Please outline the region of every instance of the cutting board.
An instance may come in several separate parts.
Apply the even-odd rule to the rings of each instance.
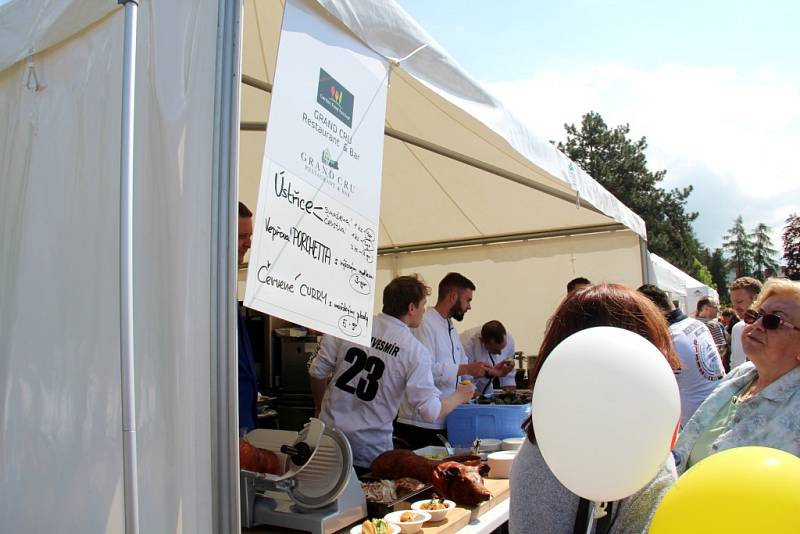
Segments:
[[[485,501],[478,506],[473,508],[458,506],[450,512],[444,520],[436,523],[431,522],[427,523],[423,526],[422,532],[426,534],[454,534],[464,527],[472,520],[479,517],[493,508],[498,504],[509,497],[509,479],[490,479],[486,478],[483,485],[492,493],[493,498],[488,501]]]

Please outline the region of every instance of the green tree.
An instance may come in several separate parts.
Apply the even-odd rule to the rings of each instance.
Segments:
[[[749,235],[744,226],[743,219],[740,214],[734,221],[734,225],[723,238],[723,248],[728,256],[729,265],[736,270],[736,277],[749,276],[753,273],[753,244]]]
[[[756,227],[750,237],[753,245],[753,275],[757,278],[763,280],[768,277],[777,275],[779,270],[779,265],[775,258],[777,252],[769,235],[771,231],[770,227],[763,223],[759,223]]]
[[[695,273],[695,278],[699,281],[708,286],[716,289],[716,285],[713,280],[711,273],[707,267],[699,260],[697,258],[693,258],[693,265]]]
[[[728,264],[724,257],[723,250],[717,247],[711,254],[708,263],[711,275],[720,296],[720,300],[729,303],[729,299],[727,281]]]
[[[797,214],[791,214],[787,219],[782,236],[783,246],[783,257],[786,262],[785,272],[788,277],[793,280],[800,280],[800,216]]]
[[[686,272],[694,272],[693,261],[700,247],[693,231],[692,224],[698,213],[687,213],[685,209],[686,201],[692,190],[691,186],[681,189],[664,190],[660,185],[667,171],[662,170],[654,172],[649,170],[644,152],[647,147],[646,137],[634,141],[627,138],[630,131],[628,124],[610,129],[598,112],[589,112],[583,116],[580,127],[564,124],[567,135],[566,143],[557,142],[557,147],[645,221],[647,228],[649,250],[661,256]]]

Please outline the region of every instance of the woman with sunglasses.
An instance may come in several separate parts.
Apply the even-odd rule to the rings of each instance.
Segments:
[[[745,323],[742,338],[744,348],[751,360],[733,370],[700,406],[681,432],[673,452],[680,473],[704,458],[726,449],[744,446],[767,446],[800,455],[800,283],[782,279],[770,279],[764,286],[757,300],[743,317]]]

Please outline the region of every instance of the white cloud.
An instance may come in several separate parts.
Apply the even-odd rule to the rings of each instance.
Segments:
[[[745,214],[745,223],[749,226],[762,222],[773,223],[784,220],[791,211],[800,211],[800,173],[794,163],[800,140],[800,82],[794,73],[778,73],[767,71],[745,72],[723,67],[704,68],[681,65],[667,65],[651,70],[634,69],[618,64],[607,64],[581,69],[540,70],[530,79],[486,84],[518,117],[547,139],[561,140],[565,138],[563,123],[579,123],[582,115],[590,110],[599,112],[610,126],[630,123],[632,139],[647,136],[649,165],[652,170],[667,169],[665,187],[695,186],[688,208],[702,212],[695,226],[701,241],[717,247],[722,235],[738,213]],[[720,198],[720,205],[714,205],[714,198]]]

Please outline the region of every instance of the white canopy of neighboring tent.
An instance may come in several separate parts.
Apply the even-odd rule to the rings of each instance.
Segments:
[[[465,328],[493,319],[501,319],[515,336],[518,348],[531,352],[537,351],[546,320],[564,294],[567,281],[577,276],[637,285],[644,279],[639,238],[646,238],[643,221],[555,148],[516,119],[504,106],[464,73],[455,61],[397,5],[377,0],[348,1],[320,0],[322,6],[370,47],[387,58],[402,58],[418,51],[392,69],[387,107],[379,245],[379,288],[396,275],[418,272],[433,286],[449,271],[460,271],[476,283],[475,310],[466,316]],[[242,121],[240,172],[242,201],[255,204],[264,148],[264,129],[268,114],[280,28],[280,4],[246,0],[243,54]]]
[[[118,253],[120,130],[123,12],[112,0],[12,0],[0,5],[0,222],[0,385],[5,399],[0,424],[0,531],[9,531],[116,532],[123,529]],[[264,144],[258,123],[266,121],[270,94],[251,86],[272,83],[282,2],[245,1],[243,14],[238,0],[176,0],[140,3],[136,92],[136,139],[134,159],[134,291],[139,497],[141,532],[230,532],[237,525],[238,473],[235,468],[236,354],[234,287],[238,109],[238,22],[244,20],[243,74],[255,79],[241,89],[241,198],[254,203]],[[375,50],[397,58],[429,44],[393,71],[388,105],[380,236],[382,280],[401,272],[419,271],[433,284],[446,270],[461,270],[479,285],[471,320],[509,317],[510,330],[531,350],[566,281],[577,274],[635,285],[642,282],[644,226],[640,219],[544,141],[538,140],[463,72],[411,19],[390,1],[323,1],[308,7],[342,22]]]
[[[673,299],[678,301],[682,310],[690,314],[695,312],[697,301],[704,297],[710,297],[718,301],[719,297],[717,291],[687,274],[656,254],[649,252],[650,278],[652,283],[664,290],[669,292]]]

